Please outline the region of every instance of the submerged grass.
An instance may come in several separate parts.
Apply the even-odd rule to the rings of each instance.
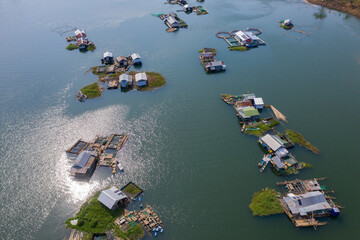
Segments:
[[[93,44],[89,44],[87,47],[87,50],[90,51],[94,51],[96,48],[97,47]]]
[[[309,142],[300,134],[292,130],[289,129],[285,130],[286,134],[286,135],[294,144],[296,143],[308,149],[314,153],[317,154],[319,154],[320,151],[319,150],[316,146],[313,145]]]
[[[277,195],[281,195],[273,189],[269,188],[266,188],[254,194],[250,204],[249,207],[252,211],[254,216],[267,216],[275,214],[279,214],[283,212],[283,209],[277,199]]]
[[[87,96],[87,98],[91,99],[94,98],[99,97],[101,96],[101,92],[99,84],[96,81],[95,83],[88,85],[82,88],[80,91]]]
[[[145,72],[147,76],[147,79],[148,83],[146,86],[139,88],[138,89],[138,90],[143,91],[147,91],[154,90],[163,86],[166,84],[166,80],[165,79],[160,73],[152,72]],[[132,71],[128,73],[131,75],[135,75],[136,73],[137,72]]]

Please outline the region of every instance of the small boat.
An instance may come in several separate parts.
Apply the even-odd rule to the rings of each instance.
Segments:
[[[117,165],[120,171],[121,172],[125,171],[124,170],[120,163]]]
[[[157,234],[159,233],[155,232],[154,236],[157,237]]]

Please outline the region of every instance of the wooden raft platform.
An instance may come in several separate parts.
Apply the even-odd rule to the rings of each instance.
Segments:
[[[80,138],[74,145],[67,150],[66,151],[66,152],[71,154],[78,155],[88,147],[89,143],[81,140]]]

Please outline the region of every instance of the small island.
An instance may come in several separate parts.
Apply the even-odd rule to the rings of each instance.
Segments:
[[[289,129],[287,129],[286,131],[285,129],[286,136],[294,143],[299,144],[299,145],[304,147],[316,154],[319,154],[320,152],[320,151],[317,147],[313,145],[304,138],[301,134]]]
[[[84,203],[77,214],[73,217],[65,221],[66,227],[73,229],[69,240],[76,240],[76,237],[82,235],[84,239],[96,239],[100,238],[109,239],[119,239],[133,240],[142,239],[145,235],[145,231],[151,237],[156,236],[164,231],[162,222],[153,209],[147,203],[143,207],[141,194],[143,190],[132,182],[119,189],[113,186],[95,194]],[[132,210],[137,207],[141,210]],[[131,211],[127,210],[130,207]]]
[[[75,36],[67,37],[66,36],[66,41],[71,43],[65,48],[70,51],[77,49],[78,49],[83,52],[90,51],[94,51],[96,48],[95,44],[93,42],[89,41],[87,36],[84,30],[77,29],[75,32]],[[72,43],[70,42],[76,42],[76,44]]]
[[[249,206],[254,216],[267,216],[276,214],[280,214],[284,212],[283,209],[278,200],[278,196],[281,194],[277,192],[273,189],[269,188],[265,188],[260,191],[255,193],[253,197]]]
[[[121,89],[121,92],[127,92],[132,90],[145,91],[153,91],[162,87],[166,84],[166,80],[160,73],[149,71],[131,71],[127,73],[131,66],[141,67],[142,63],[140,55],[136,53],[134,53],[127,57],[120,56],[114,59],[112,52],[105,52],[101,61],[105,65],[91,67],[86,73],[90,71],[94,74],[98,76],[98,83],[91,84],[83,88],[78,92],[77,97],[79,101],[83,101],[86,99],[96,98],[101,96],[101,93],[104,89],[104,84],[108,90]]]

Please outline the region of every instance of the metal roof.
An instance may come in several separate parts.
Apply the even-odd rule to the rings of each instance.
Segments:
[[[253,107],[251,105],[250,107],[246,107],[241,109],[242,113],[243,112],[246,117],[257,116],[259,115],[259,111]]]
[[[90,158],[93,154],[93,152],[88,151],[84,151],[80,153],[76,159],[74,163],[74,167],[79,167],[84,168],[86,164]]]
[[[314,211],[324,210],[328,210],[332,208],[330,205],[327,201],[324,195],[324,194],[319,191],[316,191],[312,192],[308,192],[304,194],[298,195],[288,194],[288,197],[284,197],[283,199],[286,204],[290,210],[293,214],[305,214],[310,213]]]
[[[287,156],[289,152],[288,151],[286,148],[282,147],[280,147],[277,151],[276,149],[275,155],[279,157],[283,157]]]
[[[262,98],[254,98],[254,104],[257,105],[263,105],[264,103]]]
[[[132,81],[133,77],[132,79],[132,75],[124,74],[123,74],[119,76],[119,80],[120,82],[123,81],[128,81],[126,82]]]
[[[121,191],[118,188],[114,187],[110,187],[112,188],[102,191],[98,199],[100,202],[110,209],[111,209],[121,200],[127,198],[127,196]]]
[[[137,53],[133,53],[131,56],[131,57],[133,60],[138,59],[140,59],[141,58],[139,54]]]
[[[137,73],[135,76],[136,83],[137,82],[143,80],[147,81],[147,77],[145,72],[140,72],[142,73]]]
[[[272,135],[268,134],[267,134],[259,139],[263,142],[262,143],[267,145],[271,150],[276,151],[281,147],[283,147],[283,145],[276,140]]]
[[[108,52],[105,52],[103,56],[104,58],[107,57],[113,57],[113,54],[112,53],[107,51]]]
[[[272,157],[271,159],[276,166],[280,169],[285,167],[285,165],[283,161],[277,156]]]

